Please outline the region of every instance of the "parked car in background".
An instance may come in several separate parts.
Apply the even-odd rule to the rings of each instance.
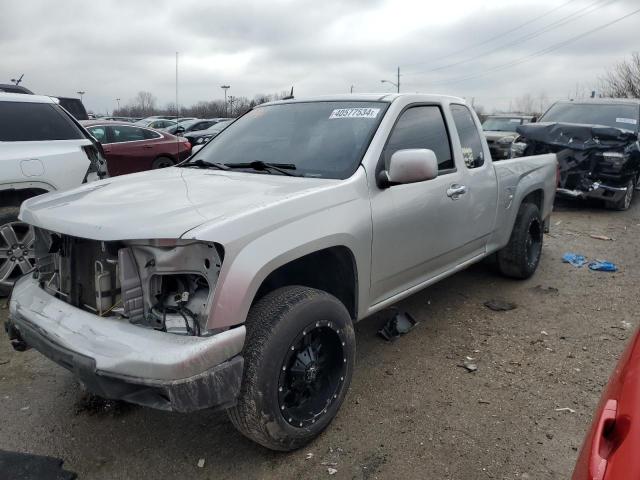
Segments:
[[[33,236],[26,225],[18,219],[19,207],[24,200],[44,193],[67,189],[107,176],[107,166],[102,154],[100,146],[56,100],[49,97],[28,94],[0,93],[0,296],[8,295],[16,278],[30,270],[33,259]]]
[[[81,100],[77,98],[54,96],[48,96],[55,100],[73,116],[78,120],[87,120],[89,117]],[[25,87],[17,85],[7,84],[0,84],[0,92],[23,94],[33,95],[33,92]]]
[[[233,122],[234,119],[223,119],[208,128],[204,130],[187,132],[183,133],[183,136],[188,139],[193,146],[198,145],[203,145],[216,136]]]
[[[540,119],[540,123],[516,127],[520,136],[512,143],[512,156],[527,155],[551,152],[557,154],[559,165],[559,176],[558,195],[570,198],[602,200],[607,207],[619,210],[629,209],[640,175],[640,146],[638,142],[638,130],[640,122],[640,99],[594,99],[577,101],[560,101],[551,106]]]
[[[187,158],[191,151],[191,144],[184,137],[177,137],[164,132],[155,130],[124,122],[106,122],[99,120],[82,122],[84,126],[103,147],[110,175],[114,176],[171,166]]]
[[[486,139],[493,159],[498,160],[510,158],[511,154],[511,144],[518,135],[516,130],[517,126],[533,122],[537,119],[534,116],[513,114],[501,114],[497,115],[491,115],[486,118],[482,125],[483,131]]]
[[[171,126],[164,129],[166,132],[173,134],[178,134],[183,135],[189,132],[195,132],[205,130],[210,127],[223,120],[216,118],[212,118],[210,119],[193,119],[181,121],[176,125]]]
[[[436,95],[348,95],[266,103],[246,113],[181,166],[114,179],[94,188],[83,186],[65,195],[32,199],[23,205],[20,216],[36,229],[36,272],[17,281],[9,307],[8,336],[18,351],[33,347],[71,371],[91,391],[108,398],[121,399],[156,408],[183,412],[214,407],[227,408],[230,420],[244,435],[268,448],[287,452],[306,445],[330,424],[346,396],[355,367],[355,323],[494,253],[499,271],[509,278],[524,279],[534,275],[542,255],[544,225],[549,223],[554,198],[556,165],[554,154],[492,162],[476,113],[459,98]]]
[[[640,446],[640,368],[640,329],[632,338],[614,370],[602,394],[600,402],[596,409],[591,426],[585,438],[571,480],[624,480],[640,478],[640,457],[638,453]]]
[[[95,119],[102,120],[106,120],[124,122],[128,122],[133,123],[139,120],[131,117],[117,116],[102,116],[104,117],[99,117]]]
[[[135,122],[134,124],[137,126],[146,127],[156,129],[162,129],[173,126],[177,125],[179,123],[174,120],[158,118],[147,118]]]

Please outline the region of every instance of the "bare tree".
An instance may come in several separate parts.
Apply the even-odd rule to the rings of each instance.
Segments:
[[[530,113],[534,112],[535,108],[535,102],[534,98],[531,94],[527,93],[514,99],[513,104],[515,111],[522,113]]]
[[[600,78],[600,88],[602,96],[617,98],[640,98],[640,52],[634,52],[629,60],[625,60],[617,64],[607,72],[604,76]]]
[[[138,108],[142,115],[152,115],[155,110],[156,106],[156,97],[152,93],[145,91],[140,91],[136,96],[133,101],[133,107]]]
[[[257,105],[267,102],[281,99],[290,94],[284,90],[283,92],[270,94],[256,94],[252,100],[246,97],[229,96],[228,108],[225,108],[225,104],[223,100],[206,101],[200,101],[190,107],[180,106],[180,117],[192,116],[198,118],[213,118],[227,116],[238,116],[243,114]],[[156,99],[154,95],[149,92],[139,92],[136,97],[127,104],[118,109],[114,109],[113,116],[121,116],[138,117],[162,114],[176,116],[176,105],[172,102],[167,103],[164,109],[156,108]]]

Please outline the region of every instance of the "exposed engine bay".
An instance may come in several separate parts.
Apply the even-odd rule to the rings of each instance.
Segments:
[[[514,143],[513,150],[515,154],[530,155],[546,153],[556,153],[559,166],[559,193],[564,193],[570,196],[582,197],[591,192],[598,192],[598,196],[605,200],[624,194],[629,186],[635,187],[640,169],[640,146],[637,133],[629,130],[605,126],[562,123],[534,123],[516,127],[520,136]]]
[[[35,245],[36,267],[34,274],[42,288],[63,301],[99,316],[118,316],[142,327],[151,328],[173,334],[201,336],[207,334],[203,328],[206,324],[214,290],[220,270],[223,253],[221,247],[215,244],[191,240],[113,241],[107,242],[77,238],[35,228]]]

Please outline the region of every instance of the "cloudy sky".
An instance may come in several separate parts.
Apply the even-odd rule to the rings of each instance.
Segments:
[[[567,44],[572,39],[611,22],[640,8],[639,0],[457,0],[453,2],[409,0],[319,0],[224,1],[104,0],[100,2],[80,0],[20,0],[0,0],[0,84],[24,73],[23,84],[37,93],[73,96],[79,90],[86,91],[84,101],[88,109],[105,113],[114,109],[118,96],[124,104],[142,90],[153,92],[161,106],[175,100],[175,51],[180,52],[179,71],[180,104],[223,98],[222,84],[231,84],[230,94],[251,97],[295,88],[296,96],[348,92],[392,92],[396,88],[380,79],[395,80],[397,66],[401,68],[401,91],[455,94],[473,100],[489,109],[508,109],[513,99],[527,93],[552,100],[591,90],[604,70],[638,49],[639,13]]]

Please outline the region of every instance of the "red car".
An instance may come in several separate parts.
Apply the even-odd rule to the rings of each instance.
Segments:
[[[189,157],[191,153],[191,145],[188,140],[163,132],[148,128],[137,126],[127,122],[118,122],[99,120],[81,122],[84,127],[102,144],[104,151],[110,176],[114,176],[171,166]]]
[[[595,415],[593,423],[583,444],[572,478],[574,480],[627,480],[640,478],[640,396],[640,330],[638,330],[621,357],[605,389]]]

